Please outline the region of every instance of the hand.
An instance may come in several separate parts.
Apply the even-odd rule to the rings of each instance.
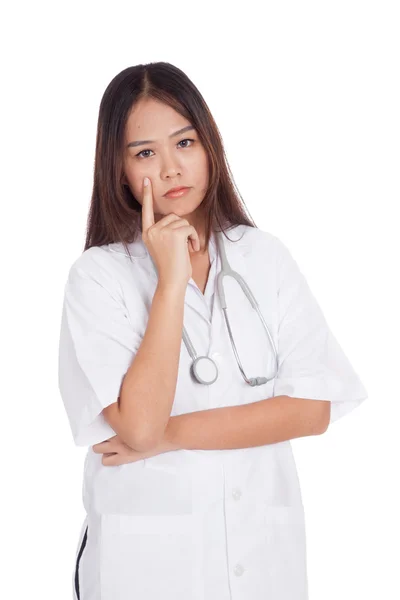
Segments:
[[[178,216],[172,212],[166,215],[156,222],[154,213],[152,185],[149,177],[148,186],[143,186],[142,209],[142,239],[150,254],[156,266],[160,283],[175,284],[186,286],[188,281],[192,275],[192,269],[189,252],[200,250],[200,241],[196,229],[185,219]]]
[[[154,448],[148,451],[142,452],[133,449],[123,442],[117,434],[109,439],[97,444],[92,447],[94,453],[103,454],[102,460],[102,464],[106,466],[117,466],[145,459],[166,452],[178,449],[164,439]]]

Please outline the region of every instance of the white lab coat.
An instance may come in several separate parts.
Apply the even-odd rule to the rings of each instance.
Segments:
[[[121,243],[89,248],[72,264],[65,289],[59,352],[59,387],[76,445],[89,446],[84,465],[83,498],[86,514],[76,552],[73,576],[73,588],[79,580],[80,600],[266,600],[308,600],[307,581],[305,522],[299,481],[290,441],[243,449],[211,450],[177,450],[121,466],[104,466],[91,446],[115,435],[100,411],[117,400],[122,380],[143,338],[158,277],[142,238],[129,246],[135,262],[131,263]],[[214,285],[220,266],[213,237],[209,249],[212,264],[204,296],[192,278],[187,284],[183,321],[197,353],[211,355],[220,371],[217,381],[210,385],[201,385],[190,378],[190,357],[182,340],[177,387],[171,415],[254,402],[280,395],[331,401],[331,423],[345,415],[367,398],[366,390],[331,331],[305,279],[287,247],[274,234],[240,224],[227,232],[233,242],[224,239],[228,261],[244,278],[256,296],[280,356],[278,377],[256,388],[245,383],[236,362]],[[236,281],[226,276],[224,281],[231,327],[245,373],[248,377],[271,376],[275,367],[265,330]]]

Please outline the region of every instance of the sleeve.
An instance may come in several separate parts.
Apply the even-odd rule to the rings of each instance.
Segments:
[[[117,401],[123,379],[141,343],[141,338],[133,329],[122,300],[108,291],[104,285],[74,265],[70,270],[64,293],[59,344],[58,380],[59,390],[66,410],[75,444],[79,446],[88,446],[98,443],[115,435],[114,431],[109,425],[102,414],[104,408]]]
[[[274,383],[274,395],[284,395],[295,397],[331,401],[331,413],[330,424],[349,413],[367,398],[367,392],[361,381],[329,327],[325,318],[308,284],[297,263],[284,243],[276,237],[277,247],[278,330],[278,373]]]

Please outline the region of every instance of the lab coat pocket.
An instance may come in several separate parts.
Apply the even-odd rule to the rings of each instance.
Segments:
[[[126,600],[150,598],[168,600],[204,600],[201,591],[201,567],[199,562],[201,545],[198,536],[200,530],[194,515],[190,514],[155,514],[151,515],[113,514],[102,514],[101,569],[101,600]]]
[[[287,600],[287,598],[296,598],[296,600],[308,600],[305,525],[304,510],[302,505],[265,505],[265,537],[267,552],[266,576],[273,600]]]

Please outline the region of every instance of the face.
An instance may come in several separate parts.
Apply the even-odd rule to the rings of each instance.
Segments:
[[[201,206],[208,184],[208,168],[207,155],[194,128],[175,135],[172,135],[186,127],[191,127],[191,123],[169,106],[152,99],[143,99],[135,105],[128,119],[125,134],[124,169],[124,183],[128,184],[133,195],[141,205],[144,176],[150,177],[153,193],[153,205],[156,222],[166,215],[172,212],[181,217],[186,219],[193,225],[198,224],[201,217]],[[190,189],[183,197],[172,199],[163,196],[170,188],[187,185]],[[138,144],[144,140],[152,141]]]

